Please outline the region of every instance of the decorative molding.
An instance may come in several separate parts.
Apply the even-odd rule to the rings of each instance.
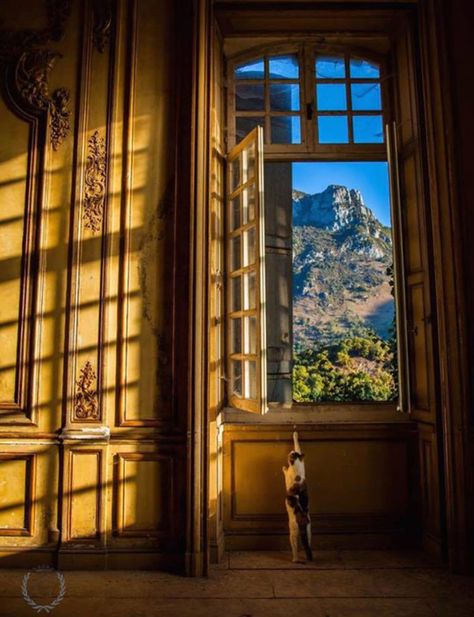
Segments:
[[[70,96],[69,90],[64,88],[54,90],[50,104],[50,139],[52,147],[56,151],[61,143],[65,140],[70,129],[70,119],[71,113],[69,108]]]
[[[92,36],[94,46],[99,53],[103,53],[110,42],[112,23],[112,4],[111,0],[95,0],[93,4],[93,27]]]
[[[112,498],[112,532],[115,537],[141,538],[147,542],[154,542],[158,539],[174,540],[176,535],[175,526],[173,522],[176,515],[177,502],[176,497],[176,454],[169,451],[165,453],[162,449],[161,453],[155,452],[118,452],[114,457],[114,466]],[[139,525],[141,520],[137,517],[133,526],[127,526],[127,511],[135,517],[133,495],[129,480],[131,476],[128,472],[127,467],[129,463],[139,465],[147,464],[151,474],[150,462],[153,465],[157,482],[152,483],[139,476],[135,476],[135,489],[147,493],[151,490],[157,491],[153,497],[158,497],[160,492],[163,499],[162,519],[154,525],[150,525],[149,521],[143,521],[143,526]]]
[[[38,110],[48,110],[51,100],[48,88],[48,77],[56,61],[60,54],[47,49],[33,49],[22,53],[19,58],[16,64],[15,75],[15,87],[22,100],[32,107]]]
[[[38,30],[8,31],[0,30],[0,66],[5,75],[9,92],[14,99],[18,99],[20,103],[26,103],[28,108],[32,109],[37,113],[45,113],[49,115],[51,145],[55,151],[68,134],[70,127],[70,111],[68,107],[70,96],[69,90],[62,88],[56,89],[51,97],[48,87],[48,77],[57,59],[61,57],[61,53],[42,47],[50,41],[58,41],[64,36],[65,24],[71,10],[72,0],[47,0],[46,5],[48,23],[46,28]]]
[[[72,446],[67,449],[67,460],[65,461],[66,493],[65,513],[62,543],[74,542],[75,547],[82,543],[90,544],[100,541],[103,530],[103,521],[104,497],[103,466],[104,450],[100,447],[84,447],[76,449]],[[81,487],[77,483],[86,468],[92,482],[88,490],[88,499],[95,500],[95,506],[86,511],[81,501],[74,499],[74,495],[81,492]],[[84,524],[89,527],[89,534],[84,528]]]
[[[69,108],[70,92],[64,88],[59,88],[50,96],[48,86],[48,76],[60,54],[47,49],[34,49],[21,54],[17,62],[15,70],[15,88],[22,100],[35,110],[49,112],[50,134],[51,145],[55,151],[68,134],[70,127],[70,112]]]
[[[44,46],[50,41],[58,42],[63,38],[65,30],[65,26],[71,12],[72,4],[72,0],[45,0],[47,20],[46,28],[34,30],[0,30],[0,63],[15,62],[19,55],[38,46]]]
[[[37,502],[35,497],[36,493],[36,470],[37,454],[30,451],[25,452],[19,451],[13,452],[0,452],[0,461],[23,462],[25,466],[25,481],[23,486],[19,487],[19,495],[23,495],[18,504],[19,507],[23,506],[24,515],[22,527],[4,527],[0,528],[0,537],[4,536],[23,537],[32,537],[34,533],[35,509]]]
[[[105,199],[106,179],[107,172],[105,139],[101,137],[98,131],[95,131],[88,141],[89,148],[86,166],[85,177],[85,191],[83,215],[84,225],[93,232],[99,232],[102,225]]]
[[[98,395],[95,383],[97,378],[90,361],[87,361],[80,371],[80,375],[76,382],[76,392],[74,402],[74,420],[95,420],[99,418],[99,412]]]

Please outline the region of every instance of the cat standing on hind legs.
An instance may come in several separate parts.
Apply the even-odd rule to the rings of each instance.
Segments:
[[[288,465],[282,468],[285,477],[286,493],[286,508],[288,513],[289,523],[290,542],[292,551],[292,560],[294,563],[303,562],[298,557],[298,536],[300,536],[303,547],[305,551],[307,560],[312,560],[311,539],[311,524],[309,512],[309,502],[305,474],[304,454],[301,451],[298,438],[298,434],[295,430],[293,434],[294,448],[288,455]]]

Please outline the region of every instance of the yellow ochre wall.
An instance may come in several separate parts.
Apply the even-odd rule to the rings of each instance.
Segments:
[[[183,567],[186,548],[186,424],[187,420],[185,351],[187,305],[182,291],[187,285],[188,227],[184,195],[189,173],[182,180],[177,170],[186,163],[186,153],[177,158],[179,109],[191,109],[191,96],[186,96],[185,107],[178,107],[183,82],[190,91],[191,36],[186,31],[191,5],[179,8],[174,2],[138,0],[111,2],[32,1],[19,3],[7,0],[0,6],[0,126],[0,566],[55,562],[60,567]],[[181,334],[181,351],[173,349],[177,329]]]

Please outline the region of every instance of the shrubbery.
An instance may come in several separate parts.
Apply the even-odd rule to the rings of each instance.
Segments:
[[[300,352],[294,355],[293,370],[293,399],[298,402],[347,401],[389,401],[397,396],[396,371],[392,340],[386,341],[370,331],[366,336],[354,336],[345,338],[334,344],[317,350]]]

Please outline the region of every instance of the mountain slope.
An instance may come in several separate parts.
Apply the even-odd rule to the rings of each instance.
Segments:
[[[359,334],[364,335],[370,328],[383,338],[388,338],[393,319],[394,304],[386,269],[392,262],[392,251],[390,229],[382,225],[366,205],[359,191],[336,185],[330,185],[323,192],[312,195],[293,190],[293,288],[294,346],[296,352],[330,344],[349,335]]]

